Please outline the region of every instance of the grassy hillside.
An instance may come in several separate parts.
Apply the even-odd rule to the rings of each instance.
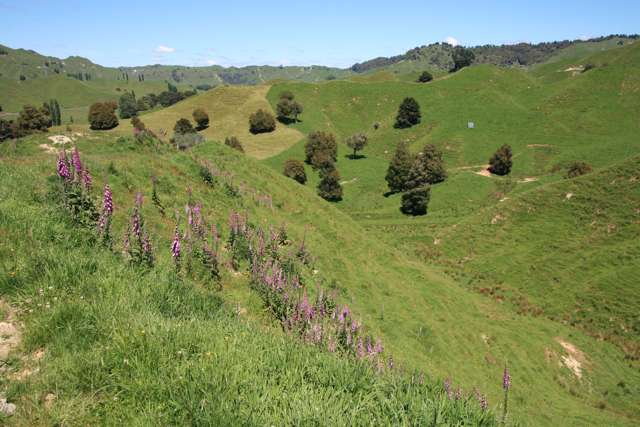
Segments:
[[[171,137],[175,123],[181,118],[186,118],[193,122],[192,114],[195,109],[202,108],[209,114],[210,120],[209,127],[199,133],[210,139],[222,141],[227,137],[234,136],[239,138],[246,153],[257,158],[266,158],[286,149],[302,139],[302,134],[294,129],[290,129],[278,122],[275,132],[252,135],[249,130],[249,116],[259,109],[272,110],[266,99],[266,94],[269,90],[270,86],[245,86],[241,87],[229,86],[214,89],[178,103],[170,107],[140,116],[146,126],[159,134],[167,132],[167,138]],[[130,135],[132,131],[129,121],[122,120],[120,126],[113,131]]]
[[[329,419],[340,412],[323,410],[319,399],[339,402],[342,397],[328,398],[308,373],[303,388],[284,404],[281,388],[272,391],[273,400],[257,403],[265,375],[299,390],[295,374],[275,368],[282,359],[292,364],[292,370],[321,366],[329,356],[303,352],[293,361],[278,336],[257,337],[252,322],[271,324],[256,295],[249,289],[247,274],[223,273],[222,291],[217,295],[206,282],[182,283],[171,274],[170,248],[173,220],[161,216],[150,202],[150,176],[157,175],[159,196],[168,213],[182,208],[188,198],[184,189],[191,187],[193,200],[201,201],[208,220],[226,229],[226,219],[232,210],[246,211],[252,221],[263,226],[286,223],[291,240],[299,242],[306,233],[307,245],[314,258],[315,281],[336,290],[340,301],[346,302],[405,370],[424,369],[431,385],[449,377],[467,393],[475,387],[488,394],[491,407],[500,412],[502,368],[508,360],[513,379],[510,420],[539,425],[582,425],[586,424],[633,425],[638,411],[637,402],[619,384],[629,384],[630,390],[638,384],[637,372],[623,361],[622,351],[575,329],[543,318],[518,316],[511,307],[482,296],[386,245],[376,234],[367,232],[347,215],[315,196],[313,189],[303,187],[252,160],[210,141],[185,154],[139,147],[132,140],[117,140],[108,134],[91,134],[77,141],[84,160],[93,173],[97,189],[107,177],[116,197],[115,236],[121,236],[137,189],[145,194],[144,216],[156,247],[157,268],[149,274],[117,265],[118,256],[96,251],[81,232],[73,229],[48,195],[55,158],[39,149],[42,137],[2,145],[3,202],[2,231],[7,237],[0,289],[9,302],[24,309],[26,352],[45,347],[45,356],[36,375],[25,384],[11,381],[9,397],[30,402],[35,417],[52,417],[41,404],[45,390],[58,389],[60,419],[75,419],[82,423],[112,418],[133,421],[138,413],[155,413],[161,422],[213,419],[206,403],[231,409],[241,401],[218,395],[215,379],[221,376],[247,393],[242,402],[265,409],[239,415],[257,423],[279,416],[312,393],[316,396],[301,408],[316,408]],[[235,175],[245,190],[243,197],[230,197],[222,185],[207,187],[198,176],[199,162],[206,160]],[[236,325],[224,315],[214,315],[212,306],[218,298],[247,318],[247,325]],[[229,348],[242,352],[251,345],[266,349],[264,354],[282,354],[260,361],[223,353]],[[330,373],[334,362],[321,375],[343,375],[344,384],[352,384],[355,370],[336,361],[336,374]],[[562,361],[579,356],[583,367],[581,380]],[[248,189],[272,196],[272,208],[257,202]],[[353,400],[359,414],[381,414],[357,403]],[[567,353],[566,342],[576,347],[585,357]],[[42,294],[38,290],[49,281],[60,284]],[[295,423],[302,414],[293,410],[284,419]],[[259,378],[247,388],[245,370]],[[73,418],[69,408],[87,408]],[[209,351],[218,362],[204,364]],[[362,401],[371,398],[368,387],[363,388]],[[243,330],[253,337],[241,344]],[[53,262],[61,256],[73,264]],[[49,273],[38,276],[39,264]],[[15,369],[22,368],[24,361],[15,360]],[[96,354],[103,355],[101,364],[95,364]],[[159,351],[161,360],[149,356]],[[36,306],[49,303],[52,309]],[[143,406],[142,399],[154,398]]]

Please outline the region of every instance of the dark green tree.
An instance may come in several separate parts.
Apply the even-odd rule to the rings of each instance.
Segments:
[[[327,172],[321,173],[321,179],[319,183],[317,188],[319,196],[328,201],[336,202],[341,200],[343,195],[343,190],[340,183],[340,176],[337,170],[335,168]]]
[[[169,82],[167,82],[167,88],[168,92],[177,93],[178,91],[177,87]]]
[[[276,122],[274,116],[270,112],[260,109],[252,114],[249,119],[250,131],[253,134],[265,133],[274,131],[276,127]]]
[[[174,127],[174,132],[179,135],[183,135],[191,133],[196,133],[196,131],[193,126],[189,120],[185,118],[180,118],[176,123]]]
[[[313,161],[314,157],[317,157],[320,152],[323,152],[336,163],[337,159],[337,144],[334,135],[330,133],[322,131],[316,131],[309,134],[307,143],[305,145],[305,162],[317,168]]]
[[[225,138],[225,145],[226,145],[240,152],[244,153],[244,150],[241,143],[237,137],[233,136]]]
[[[117,109],[117,103],[110,101],[106,102],[98,102],[91,105],[88,116],[91,129],[96,130],[104,130],[111,129],[118,126],[118,120],[115,114],[115,110]]]
[[[509,174],[511,170],[512,166],[512,150],[510,145],[506,144],[498,149],[489,160],[489,171],[493,174],[504,176]]]
[[[450,72],[456,72],[463,68],[471,65],[475,59],[475,54],[469,49],[465,48],[461,46],[456,46],[452,53],[452,59],[454,63],[453,67]]]
[[[126,91],[119,99],[119,115],[121,119],[128,119],[137,114],[137,103],[133,94]]]
[[[430,184],[435,184],[443,181],[447,178],[447,174],[444,165],[442,152],[438,150],[433,144],[427,144],[420,153],[416,156],[408,176],[407,183],[407,188],[411,189],[421,187]]]
[[[198,131],[207,128],[209,124],[210,119],[207,113],[204,109],[200,108],[197,108],[197,109],[193,111],[193,118],[196,123]]]
[[[409,151],[407,143],[405,141],[401,141],[397,147],[394,155],[390,162],[385,179],[390,191],[394,193],[404,191],[408,189],[408,179],[413,163],[414,158]]]
[[[304,163],[298,160],[290,159],[285,162],[284,167],[283,174],[288,177],[304,185],[307,180],[306,171],[305,173]]]
[[[418,103],[415,99],[411,97],[406,97],[403,101],[399,108],[394,127],[397,128],[408,128],[412,126],[420,123],[421,118],[420,107]]]
[[[419,77],[418,80],[419,83],[425,83],[429,82],[433,80],[433,78],[432,74],[428,71],[423,71]]]
[[[427,209],[430,198],[430,186],[425,186],[412,189],[403,194],[400,209],[402,213],[415,216],[424,215],[427,213]]]
[[[365,133],[359,132],[347,138],[345,142],[347,146],[353,150],[352,159],[357,159],[357,152],[362,150],[368,143],[368,138]]]

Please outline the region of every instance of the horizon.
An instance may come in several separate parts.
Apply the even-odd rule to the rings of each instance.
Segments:
[[[55,4],[32,0],[23,2],[0,2],[0,24],[4,30],[2,43],[9,47],[33,50],[43,55],[61,58],[80,56],[106,67],[132,67],[150,65],[243,67],[248,66],[321,66],[343,68],[374,58],[394,56],[416,47],[441,42],[455,45],[472,46],[546,42],[587,39],[614,34],[634,34],[639,31],[632,18],[640,13],[640,5],[626,5],[620,1],[606,5],[593,1],[567,1],[557,4],[546,0],[535,5],[512,5],[502,0],[487,6],[465,0],[452,5],[430,4],[413,0],[399,8],[379,2],[343,5],[333,0],[320,12],[309,5],[293,5],[285,10],[275,9],[251,1],[240,8],[234,5],[216,6],[189,0],[182,3],[184,13],[173,14],[157,9],[147,2],[131,5],[121,1],[112,2],[102,10],[100,18],[93,21],[95,10],[88,10],[78,1]],[[53,30],[55,34],[44,40],[36,33],[23,31],[26,23],[44,29],[53,21],[67,23],[70,19],[75,25],[59,25]],[[256,39],[247,28],[259,28],[266,21],[274,25]],[[309,31],[309,27],[326,25],[330,31]],[[471,21],[458,19],[461,14],[477,17]],[[116,29],[111,22],[119,23]]]

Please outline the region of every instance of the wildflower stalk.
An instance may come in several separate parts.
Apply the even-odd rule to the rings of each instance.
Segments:
[[[508,410],[508,399],[509,391],[511,384],[511,379],[507,364],[505,366],[503,376],[504,403],[503,404],[502,425],[506,425],[506,421]]]

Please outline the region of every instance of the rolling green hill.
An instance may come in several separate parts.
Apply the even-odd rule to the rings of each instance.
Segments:
[[[637,372],[623,360],[623,353],[614,345],[600,342],[577,329],[540,317],[521,316],[509,306],[476,293],[384,243],[376,233],[368,232],[341,211],[318,198],[312,189],[305,188],[262,165],[214,142],[206,142],[186,154],[140,147],[132,140],[94,132],[77,140],[84,163],[93,172],[96,189],[107,178],[115,193],[114,237],[122,235],[137,189],[143,191],[146,201],[143,212],[156,249],[157,268],[148,273],[117,266],[118,256],[100,252],[100,260],[88,261],[95,251],[86,235],[66,221],[48,193],[55,157],[38,147],[47,140],[42,136],[2,145],[3,202],[2,231],[5,237],[1,291],[11,304],[21,307],[26,324],[24,352],[45,348],[46,357],[29,383],[10,382],[10,398],[28,403],[31,416],[46,420],[73,419],[80,423],[115,418],[129,421],[140,408],[139,392],[151,397],[158,416],[173,407],[169,421],[183,420],[190,401],[168,395],[167,384],[172,384],[176,393],[211,402],[214,384],[207,381],[205,389],[194,390],[188,384],[221,371],[200,371],[198,359],[189,358],[169,368],[170,355],[185,347],[193,357],[209,352],[218,355],[222,367],[236,359],[233,354],[221,355],[224,340],[204,337],[204,331],[230,331],[239,350],[255,344],[277,351],[279,338],[242,342],[242,329],[213,318],[206,304],[219,298],[229,307],[245,314],[249,322],[271,323],[256,295],[250,289],[246,273],[223,272],[222,291],[216,294],[205,281],[172,283],[170,245],[174,221],[160,215],[150,202],[150,176],[157,176],[159,197],[168,213],[187,202],[186,187],[191,189],[191,198],[201,202],[207,219],[225,229],[229,211],[240,210],[261,226],[285,224],[293,242],[305,238],[314,260],[312,282],[334,289],[340,301],[348,303],[361,322],[384,342],[385,348],[405,370],[422,369],[434,387],[448,376],[467,393],[475,387],[488,394],[491,407],[500,412],[502,367],[508,361],[513,379],[510,419],[526,424],[555,425],[560,418],[567,425],[599,424],[633,425],[638,403],[619,384],[638,385]],[[240,197],[230,196],[220,183],[209,189],[198,176],[199,163],[207,160],[226,173],[232,173],[244,188]],[[51,388],[58,390],[60,405],[52,415],[39,402]],[[249,419],[267,419],[280,411],[282,388],[273,395],[275,408]],[[304,353],[293,365],[306,367],[316,355]],[[90,364],[92,352],[105,353],[105,365]],[[562,361],[579,360],[581,379]],[[152,362],[149,355],[168,345],[160,362]],[[261,204],[254,194],[269,194],[273,207]],[[260,379],[266,362],[263,358],[252,370]],[[60,283],[40,297],[37,290],[49,283]],[[73,391],[83,381],[91,383],[79,397]],[[77,260],[56,267],[53,256]],[[186,304],[174,308],[155,305],[172,300]],[[14,360],[11,369],[23,369],[29,360]],[[33,310],[37,303],[50,303],[51,311]],[[191,420],[207,416],[206,409],[190,413]],[[81,335],[68,335],[75,325],[85,325]],[[120,396],[126,407],[113,406],[113,396]],[[73,414],[64,409],[79,404],[84,410]],[[254,388],[249,386],[246,399],[254,403]],[[302,412],[295,411],[288,417],[293,423]],[[232,384],[244,384],[241,376],[235,376]],[[180,340],[167,341],[181,329]],[[144,331],[142,336],[129,334],[132,329]],[[288,382],[289,371],[277,371]],[[25,220],[25,215],[39,220],[34,223]],[[115,253],[122,248],[116,237]],[[195,306],[207,311],[198,316]],[[19,239],[26,232],[34,238]],[[49,272],[43,276],[37,264]],[[153,382],[144,372],[153,372]],[[194,381],[181,382],[184,375]],[[305,388],[297,396],[308,396]],[[42,333],[53,328],[55,335]],[[321,391],[312,386],[308,393]]]

